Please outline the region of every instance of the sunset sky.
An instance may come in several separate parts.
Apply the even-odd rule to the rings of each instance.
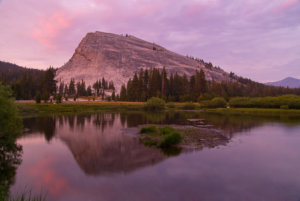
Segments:
[[[99,31],[133,35],[148,41],[157,43],[171,50],[184,55],[191,55],[209,61],[229,72],[232,71],[239,75],[263,82],[281,79],[288,76],[300,78],[300,0],[39,0],[0,0],[0,60],[7,61],[23,66],[44,69],[50,66],[59,67],[69,60],[80,41],[88,32]]]

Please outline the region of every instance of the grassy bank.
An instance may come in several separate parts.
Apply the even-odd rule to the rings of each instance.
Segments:
[[[142,110],[144,106],[144,103],[140,102],[69,102],[71,103],[55,104],[46,104],[24,103],[16,103],[17,106],[19,111],[19,114],[23,117],[39,116],[46,115],[56,114],[77,113],[91,112],[106,111],[118,111],[127,110],[131,111]]]
[[[300,109],[300,96],[292,95],[282,95],[284,96],[270,97],[257,97],[253,98],[247,97],[239,97],[231,98],[229,102],[230,107],[239,108],[267,108],[296,109]]]
[[[16,103],[19,113],[22,117],[41,116],[45,115],[75,113],[97,112],[102,111],[142,111],[144,108],[144,102],[72,102],[60,104],[37,104],[28,102],[30,103]],[[254,115],[259,115],[263,116],[270,115],[276,115],[287,114],[295,116],[300,116],[300,110],[296,109],[276,109],[266,108],[268,109],[260,108],[228,108],[206,109],[200,108],[198,103],[167,103],[165,109],[168,110],[176,110],[174,111],[183,110],[192,110],[204,112],[217,113],[229,114]]]
[[[300,117],[300,110],[294,109],[283,109],[257,108],[220,108],[216,109],[206,109],[202,111],[204,112],[215,113],[233,115],[256,115],[263,116],[280,115],[284,115],[295,116]]]

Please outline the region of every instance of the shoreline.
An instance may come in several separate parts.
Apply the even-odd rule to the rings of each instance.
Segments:
[[[143,111],[145,102],[120,102],[96,101],[86,101],[84,102],[65,102],[60,104],[56,104],[46,103],[37,104],[33,102],[16,102],[16,105],[19,111],[19,115],[23,118],[41,116],[54,115],[71,114],[86,113],[118,111]],[[184,103],[171,103],[172,107],[168,107],[167,103],[165,111],[189,111],[198,112],[219,114],[228,115],[258,115],[262,116],[283,115],[295,116],[300,117],[300,110],[294,109],[283,109],[261,108],[220,108],[212,109],[200,108],[199,104],[195,109],[191,110],[187,110],[183,109]]]

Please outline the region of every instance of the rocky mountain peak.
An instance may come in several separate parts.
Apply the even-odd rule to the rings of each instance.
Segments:
[[[149,68],[153,67],[157,68],[161,68],[165,67],[168,73],[175,73],[191,75],[197,70],[203,69],[208,80],[212,79],[221,81],[230,79],[229,74],[220,69],[214,68],[209,68],[205,66],[204,62],[180,55],[164,48],[156,44],[148,42],[130,35],[119,35],[110,33],[98,32],[89,33],[83,38],[70,60],[57,71],[56,78],[59,82],[69,83],[71,78],[74,78],[76,82],[82,80],[86,81],[86,85],[92,85],[95,81],[104,77],[106,80],[114,82],[117,92],[119,92],[121,85],[125,83],[137,72],[142,68]]]

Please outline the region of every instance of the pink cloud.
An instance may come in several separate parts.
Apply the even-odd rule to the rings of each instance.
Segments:
[[[212,5],[212,3],[210,2],[206,2],[204,3],[197,3],[189,5],[186,9],[186,12],[188,16],[193,16],[206,9]]]
[[[51,168],[51,165],[54,159],[48,158],[39,162],[35,165],[29,170],[29,174],[35,177],[40,178],[38,179],[37,180],[37,189],[42,186],[44,188],[48,191],[53,195],[57,196],[61,195],[68,190],[69,191],[71,190],[66,179],[62,177],[55,172],[55,169]]]
[[[49,17],[45,17],[40,19],[38,25],[35,30],[31,33],[31,36],[40,43],[44,45],[49,48],[55,48],[54,40],[58,37],[63,33],[65,29],[71,27],[71,21],[70,17],[67,16],[65,12],[60,11],[56,11],[54,14]]]
[[[299,0],[287,0],[285,1],[275,8],[274,11],[275,13],[279,13],[284,11],[298,4],[299,2]]]

